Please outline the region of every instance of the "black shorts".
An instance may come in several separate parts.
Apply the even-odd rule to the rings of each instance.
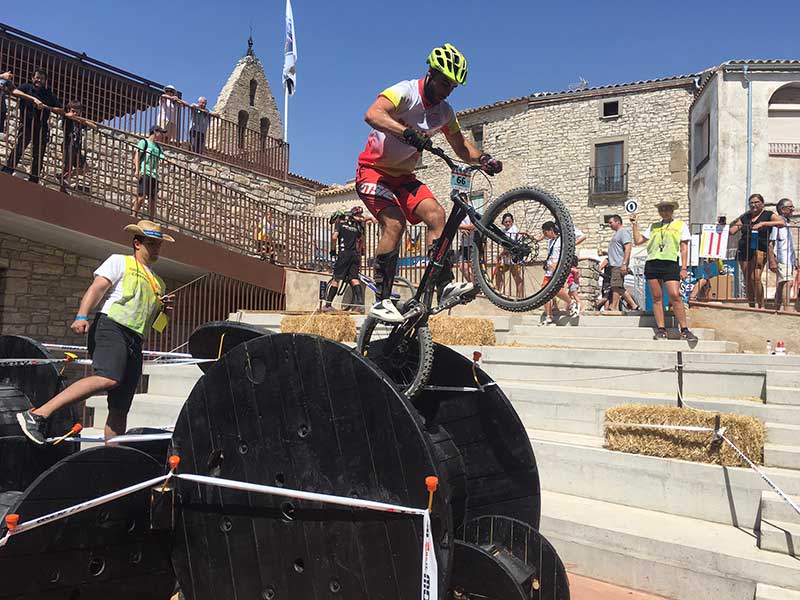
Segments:
[[[64,153],[64,164],[65,170],[69,170],[77,168],[84,168],[86,165],[86,160],[85,156],[81,151],[81,146],[66,146]]]
[[[151,200],[155,199],[157,195],[158,185],[158,179],[145,175],[139,178],[137,191],[139,197],[145,197]]]
[[[89,330],[88,345],[88,352],[93,361],[94,374],[119,382],[118,386],[108,392],[107,400],[109,409],[119,410],[128,413],[142,372],[142,338],[134,331],[117,323],[102,313],[98,313]]]
[[[333,274],[334,279],[341,281],[342,280],[350,281],[358,278],[358,274],[360,266],[361,258],[360,254],[352,252],[340,252],[334,265]]]
[[[471,253],[472,255],[472,248],[471,244],[467,245],[462,245],[459,250],[459,260],[462,262],[471,262],[472,258]]]
[[[646,280],[676,281],[680,281],[680,267],[677,261],[665,260],[648,260],[645,264],[645,269],[644,271]]]

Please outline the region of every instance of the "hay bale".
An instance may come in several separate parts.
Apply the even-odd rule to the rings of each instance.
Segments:
[[[496,342],[494,324],[490,319],[470,317],[457,317],[441,315],[429,319],[429,326],[434,342],[449,346],[454,345],[479,345],[494,346]]]
[[[313,314],[309,315],[286,315],[281,322],[281,333],[301,333],[318,335],[338,342],[355,342],[357,332],[355,321],[352,316],[341,314]]]
[[[713,434],[709,432],[695,432],[645,428],[626,425],[616,425],[614,423],[641,424],[683,425],[713,428],[717,413],[665,406],[631,405],[620,405],[607,410],[605,414],[605,448],[617,451],[731,466],[748,466],[724,440],[713,441]],[[725,435],[756,464],[763,464],[763,456],[765,436],[765,425],[755,417],[733,414],[720,414],[722,426],[726,428]]]

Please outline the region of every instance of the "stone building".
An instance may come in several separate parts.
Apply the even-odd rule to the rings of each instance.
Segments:
[[[238,62],[218,96],[213,112],[217,113],[229,120],[237,123],[241,133],[249,128],[257,131],[265,138],[270,137],[283,139],[283,127],[280,113],[266,76],[261,60],[253,53],[253,39],[249,38],[247,52]]]
[[[337,210],[348,210],[354,206],[362,206],[362,203],[356,192],[354,181],[350,181],[343,185],[335,185],[327,187],[317,192],[313,212],[317,216],[329,216]]]
[[[747,61],[730,61],[708,71],[702,77],[700,87],[690,112],[692,143],[691,180],[691,217],[693,222],[715,222],[718,216],[725,215],[729,222],[745,211],[748,192],[762,194],[769,205],[784,197],[800,198],[800,60],[785,60],[779,61],[751,60]],[[748,142],[752,145],[748,169]]]
[[[632,197],[639,201],[642,222],[654,221],[658,216],[653,204],[662,199],[674,199],[680,202],[679,217],[687,218],[689,138],[688,116],[695,89],[695,74],[559,92],[538,93],[460,112],[458,116],[463,130],[483,149],[504,162],[504,171],[489,182],[479,176],[474,180],[473,202],[480,206],[510,189],[521,186],[537,186],[559,197],[571,212],[575,225],[590,237],[580,248],[582,256],[606,247],[612,231],[603,225],[611,214],[624,214],[624,202]],[[417,174],[444,203],[449,196],[449,170],[436,156],[425,153]],[[447,145],[442,135],[433,142]]]

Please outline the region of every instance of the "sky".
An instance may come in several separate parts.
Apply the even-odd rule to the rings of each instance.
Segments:
[[[650,0],[624,1],[456,0],[394,2],[354,0],[293,0],[298,55],[297,89],[289,104],[290,171],[328,184],[343,183],[354,176],[357,156],[364,146],[369,129],[362,117],[379,92],[397,81],[424,76],[429,50],[447,41],[457,46],[469,60],[468,84],[454,91],[449,100],[458,111],[536,92],[565,90],[582,78],[594,86],[698,72],[727,60],[747,58],[800,58],[800,1],[778,0],[766,3],[725,0],[654,2]],[[246,42],[252,25],[255,54],[261,59],[282,115],[284,111],[282,78],[285,0],[156,1],[83,0],[72,4],[50,0],[4,3],[0,21],[159,83],[175,85],[189,100],[205,94],[212,105],[239,58],[246,52]]]

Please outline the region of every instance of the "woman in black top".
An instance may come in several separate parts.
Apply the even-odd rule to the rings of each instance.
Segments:
[[[749,199],[750,210],[736,219],[730,226],[730,235],[742,231],[737,250],[737,260],[744,278],[748,302],[750,307],[764,308],[764,287],[762,281],[762,274],[766,261],[770,232],[772,227],[783,227],[784,223],[780,216],[765,208],[763,196],[757,193],[751,195]]]

